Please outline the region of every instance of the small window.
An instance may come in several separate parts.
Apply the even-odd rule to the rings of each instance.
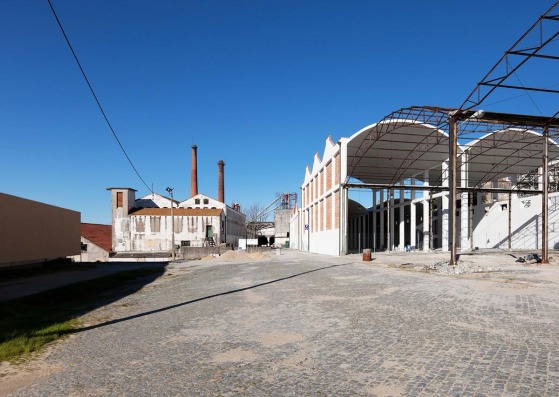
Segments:
[[[181,246],[184,247],[190,247],[190,241],[188,241],[182,240],[181,242]]]
[[[208,203],[209,205],[209,199],[205,198],[207,199],[203,199],[203,204],[207,205]]]
[[[195,204],[199,205],[200,203],[200,199],[198,198],[195,199]]]
[[[117,192],[116,195],[117,208],[119,208],[123,207],[123,193],[121,192]]]
[[[88,248],[87,244],[81,243],[81,251],[83,252],[87,252],[87,246]]]

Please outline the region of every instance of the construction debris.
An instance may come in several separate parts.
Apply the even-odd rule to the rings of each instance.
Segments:
[[[523,257],[520,257],[515,261],[519,263],[523,263],[526,265],[541,263],[542,261],[541,257],[537,254],[529,254]]]

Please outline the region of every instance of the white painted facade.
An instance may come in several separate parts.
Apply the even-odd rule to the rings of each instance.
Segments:
[[[290,236],[297,236],[297,240],[290,238],[290,243],[299,249],[307,251],[332,255],[340,255],[341,249],[341,241],[339,216],[341,205],[341,182],[345,177],[344,172],[345,166],[341,150],[343,143],[335,145],[330,136],[326,140],[322,160],[317,152],[314,157],[312,169],[307,166],[304,181],[301,187],[301,208],[294,213],[290,220]]]
[[[157,194],[150,194],[135,200],[135,190],[128,188],[108,188],[111,192],[112,212],[113,248],[116,253],[129,252],[149,252],[170,251],[172,247],[172,240],[174,235],[175,246],[186,246],[201,247],[211,245],[227,244],[234,247],[238,246],[239,239],[245,237],[245,215],[221,202],[202,194],[198,194],[182,202],[173,201],[171,215],[171,199]],[[171,229],[174,222],[174,230]]]
[[[511,198],[511,249],[531,249],[540,250],[542,196],[516,197]],[[475,209],[476,224],[473,236],[473,241],[469,241],[471,247],[508,249],[509,244],[508,237],[509,224],[508,200],[495,202],[488,205],[478,205]],[[550,249],[559,249],[559,193],[549,193],[548,208],[548,240]]]
[[[405,130],[399,138],[396,132],[392,132],[393,139],[382,132],[383,124],[374,124],[361,130],[349,138],[343,138],[335,145],[328,136],[322,158],[315,153],[312,169],[307,166],[302,186],[301,207],[293,212],[290,221],[291,248],[331,255],[342,255],[368,248],[379,250],[438,249],[448,251],[450,243],[449,228],[452,221],[456,224],[457,237],[456,245],[463,253],[476,248],[484,249],[509,247],[509,222],[508,201],[482,204],[481,194],[477,193],[477,205],[473,204],[473,193],[460,192],[456,198],[458,205],[454,214],[450,214],[448,192],[444,190],[430,192],[430,186],[449,187],[448,158],[444,158],[448,145],[448,135],[432,126],[401,120],[383,122],[400,124],[399,129]],[[508,181],[509,187],[523,173],[531,172],[541,164],[541,158],[528,156],[520,162],[508,161],[505,166],[492,169],[492,179],[488,179],[488,165],[501,149],[515,154],[519,151],[539,153],[542,138],[531,131],[509,128],[501,131],[494,132],[458,149],[461,154],[458,175],[459,187],[479,188],[489,184],[499,188],[499,181]],[[511,249],[541,249],[541,196],[520,198],[511,190]],[[352,160],[352,156],[364,159],[360,164],[365,184],[391,186],[387,188],[368,187],[362,191],[371,194],[372,208],[358,209],[348,197],[348,162]],[[557,193],[551,193],[548,208],[549,221],[548,234],[549,248],[559,249],[559,206]],[[379,145],[369,152],[358,152],[359,141],[373,140]],[[549,141],[550,158],[559,156],[559,144]],[[412,154],[419,141],[427,147],[423,152]],[[401,164],[414,157],[414,167],[406,167]],[[395,154],[394,159],[383,154],[389,148]],[[415,188],[405,193],[406,187],[411,185]],[[497,149],[495,141],[501,142]]]

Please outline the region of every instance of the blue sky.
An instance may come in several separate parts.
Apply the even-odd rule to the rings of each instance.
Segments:
[[[314,152],[322,152],[328,134],[335,141],[379,120],[394,110],[414,105],[458,106],[502,55],[554,2],[541,0],[527,1],[289,1],[51,0],[81,62],[117,134],[144,180],[162,194],[167,186],[175,187],[175,198],[185,200],[190,192],[190,146],[198,145],[199,191],[217,197],[217,161],[225,160],[225,197],[228,204],[239,201],[243,207],[254,203],[269,204],[278,192],[299,192],[306,165],[312,163]],[[80,211],[83,222],[110,223],[110,200],[107,186],[134,187],[139,197],[149,192],[132,170],[105,123],[62,36],[46,0],[0,1],[0,131],[1,192]],[[524,101],[499,110],[538,114],[531,102]],[[555,113],[539,103],[544,113]]]

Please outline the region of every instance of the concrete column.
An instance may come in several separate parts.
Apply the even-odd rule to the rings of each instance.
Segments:
[[[511,181],[511,188],[515,190],[517,189],[518,177],[516,174],[510,177]],[[512,193],[512,197],[511,198],[513,201],[517,199],[518,198],[518,194],[516,193]]]
[[[444,193],[441,197],[441,204],[439,214],[441,214],[441,226],[439,235],[440,235],[442,245],[441,247],[443,252],[448,252],[449,248],[449,197],[448,192],[444,192]],[[446,160],[442,165],[442,186],[449,186],[448,162]]]
[[[414,203],[414,199],[415,201],[416,194],[415,190],[412,190],[411,193],[410,216],[410,245],[415,248],[417,243],[416,240],[417,231],[416,230],[416,206]],[[411,178],[411,184],[413,187],[416,183],[416,179],[415,178]]]
[[[469,222],[470,218],[469,213],[469,196],[467,192],[463,192],[460,194],[461,198],[460,219],[460,248],[462,252],[470,251],[469,238]]]
[[[458,240],[460,244],[461,253],[462,252],[470,251],[469,236],[470,225],[469,224],[470,216],[469,209],[470,205],[469,200],[469,196],[467,192],[463,192],[460,194],[461,200],[459,232]],[[460,178],[462,187],[468,187],[468,153],[467,151],[462,154],[461,159]]]
[[[423,250],[428,252],[429,248],[429,231],[430,227],[429,220],[429,204],[428,197],[429,199],[429,194],[428,190],[423,190],[423,198],[422,202],[423,206]],[[425,170],[424,173],[423,186],[429,186],[429,170]]]
[[[417,231],[416,228],[416,204],[412,202],[410,205],[410,245],[415,248],[417,243],[416,240]]]
[[[377,204],[376,191],[374,190],[373,189],[372,194],[373,211],[372,214],[372,247],[371,247],[375,252],[376,250],[376,245],[377,225],[377,220],[378,216],[377,209],[376,210]]]
[[[404,189],[399,189],[399,201],[400,205],[399,210],[399,222],[398,226],[399,238],[399,248],[400,252],[405,250],[405,226],[406,228],[405,221],[405,197]],[[400,184],[403,186],[405,182],[403,180]]]
[[[389,250],[391,251],[394,250],[394,234],[395,230],[394,213],[394,193],[392,190],[392,194],[389,194],[389,205],[390,209],[389,220],[389,225],[388,225],[390,232],[389,246],[390,246]]]
[[[379,190],[379,211],[380,233],[380,247],[384,249],[385,243],[385,225],[384,218],[385,216],[384,211],[385,213],[384,204],[384,189]]]

